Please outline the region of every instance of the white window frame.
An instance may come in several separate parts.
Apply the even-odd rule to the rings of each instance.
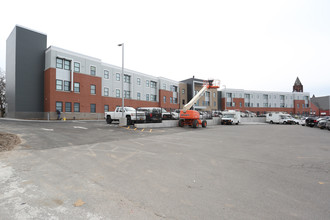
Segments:
[[[90,75],[93,76],[96,76],[96,72],[97,70],[96,66],[92,65],[90,65]],[[92,72],[92,67],[96,68],[95,69],[95,74],[93,75]]]
[[[104,96],[109,96],[109,91],[110,91],[108,87],[104,87]],[[107,93],[106,95],[106,91],[107,89]]]
[[[104,74],[103,75],[104,79],[109,80],[110,78],[110,71],[106,69],[104,69]],[[107,76],[106,78],[106,73],[105,75],[106,71],[108,73]]]

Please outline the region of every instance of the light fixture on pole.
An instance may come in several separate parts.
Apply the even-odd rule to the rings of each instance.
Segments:
[[[122,84],[122,116],[124,119],[124,43],[119,44],[117,45],[122,47],[122,78],[121,76]]]

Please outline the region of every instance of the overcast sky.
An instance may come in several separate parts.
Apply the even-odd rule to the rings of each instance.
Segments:
[[[105,63],[121,66],[121,48],[116,45],[125,42],[125,68],[156,76],[160,76],[179,81],[193,77],[205,79],[213,78],[220,79],[222,84],[228,88],[291,92],[297,75],[304,86],[304,91],[317,96],[330,95],[330,0],[296,0],[253,1],[217,0],[213,1],[173,0],[159,1],[155,0],[107,1],[68,1],[39,1],[31,0],[27,1],[7,0],[0,3],[0,68],[5,69],[6,40],[16,24],[47,34],[48,44],[101,59]]]

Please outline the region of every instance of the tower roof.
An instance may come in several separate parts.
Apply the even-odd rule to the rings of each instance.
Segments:
[[[295,82],[294,85],[302,85],[299,79],[299,77],[297,77]]]

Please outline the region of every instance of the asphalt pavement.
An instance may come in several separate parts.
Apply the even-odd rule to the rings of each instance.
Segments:
[[[101,121],[86,122],[76,121],[50,123],[0,120],[0,131],[18,134],[24,142],[12,151],[0,153],[0,219],[330,219],[330,193],[330,131],[294,125],[258,125],[216,126],[195,129],[191,128],[142,129],[126,128],[115,125],[108,125]]]

